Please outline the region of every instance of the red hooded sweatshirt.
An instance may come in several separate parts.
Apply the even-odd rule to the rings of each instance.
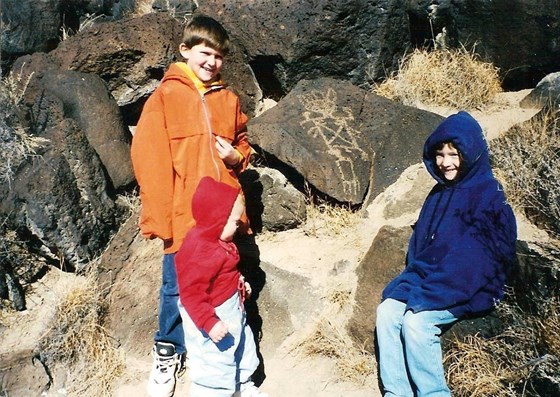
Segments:
[[[175,263],[178,279],[180,299],[187,312],[197,327],[209,333],[212,328],[219,320],[215,312],[215,308],[223,303],[237,292],[240,274],[237,268],[239,257],[237,248],[233,242],[225,242],[219,239],[239,193],[240,189],[221,182],[216,181],[210,177],[203,177],[196,189],[192,201],[192,213],[196,224],[188,233],[175,257]]]

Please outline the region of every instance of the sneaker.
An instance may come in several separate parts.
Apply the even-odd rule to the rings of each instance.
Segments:
[[[183,375],[185,374],[188,367],[188,358],[186,352],[185,353],[179,354],[178,357],[178,366],[176,374],[176,379],[184,383]]]
[[[268,397],[268,394],[261,392],[255,385],[252,381],[249,381],[240,385],[240,390],[234,393],[232,397]]]
[[[174,345],[166,342],[156,342],[153,348],[152,354],[154,360],[147,388],[148,395],[151,397],[172,397],[174,393],[176,380],[176,376],[180,362],[179,356],[175,351]]]

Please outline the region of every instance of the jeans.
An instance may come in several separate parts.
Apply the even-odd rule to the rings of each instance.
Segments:
[[[450,397],[451,393],[446,383],[443,365],[440,338],[442,331],[440,326],[457,322],[457,318],[447,310],[435,311],[426,311],[415,313],[410,310],[406,311],[406,304],[393,299],[386,299],[377,308],[376,330],[379,349],[379,369],[385,396],[412,397]]]
[[[184,333],[180,314],[178,309],[179,293],[177,278],[174,260],[175,254],[166,254],[163,256],[162,275],[162,284],[160,289],[159,312],[158,318],[159,328],[154,337],[154,342],[165,342],[172,343],[175,347],[176,353],[182,354],[186,351],[184,341]]]
[[[218,343],[214,343],[204,331],[197,328],[180,302],[179,306],[183,321],[185,333],[185,342],[188,350],[189,364],[189,373],[191,380],[190,397],[231,397],[234,392],[238,390],[241,383],[246,383],[259,365],[259,361],[256,351],[256,346],[251,328],[246,324],[246,313],[240,306],[239,294],[237,292],[222,304],[215,308],[216,314],[228,326],[228,334]]]

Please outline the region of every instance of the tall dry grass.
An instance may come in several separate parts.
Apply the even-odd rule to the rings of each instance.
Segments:
[[[410,106],[417,106],[421,104],[443,106],[466,110],[478,108],[490,103],[496,94],[502,91],[497,68],[490,63],[482,61],[474,49],[470,51],[462,47],[458,49],[442,49],[436,50],[416,49],[401,60],[398,72],[374,88],[375,93]]]
[[[66,388],[69,395],[74,396],[108,397],[113,395],[113,382],[122,375],[124,368],[124,359],[123,355],[102,325],[105,308],[103,304],[95,275],[91,273],[77,278],[61,298],[54,315],[48,323],[45,331],[38,344],[38,349],[41,361],[50,368],[64,368],[68,371],[68,375]]]
[[[311,188],[307,185],[305,186],[306,200],[306,219],[302,227],[305,234],[312,237],[336,237],[345,233],[360,222],[361,216],[359,212],[348,205],[330,202],[312,193]]]
[[[366,382],[367,378],[375,372],[376,368],[374,357],[365,349],[361,349],[355,346],[351,339],[343,329],[328,318],[323,317],[316,324],[313,332],[293,348],[292,352],[301,356],[320,356],[328,358],[334,361],[337,373],[333,375],[333,381],[338,381],[342,380],[351,382],[362,385]]]
[[[493,396],[500,397],[556,395],[560,390],[560,374],[558,370],[560,363],[560,355],[558,349],[560,345],[560,319],[558,315],[560,308],[560,300],[557,298],[543,303],[538,313],[527,313],[514,303],[502,303],[497,311],[506,325],[504,331],[494,337],[486,339],[476,335],[467,337],[463,340],[455,340],[445,356],[444,361],[447,368],[447,379],[455,397],[480,397]]]
[[[11,71],[5,78],[0,79],[0,146],[3,148],[0,151],[0,183],[7,183],[9,189],[18,168],[24,160],[37,155],[37,150],[43,146],[49,141],[44,138],[34,136],[25,129],[20,119],[20,108],[23,97],[26,91],[32,75],[25,75]]]
[[[492,154],[493,166],[497,176],[503,184],[509,200],[513,206],[522,211],[533,221],[557,237],[560,237],[560,113],[551,108],[543,111],[528,122],[515,126],[504,136],[492,141],[490,145]]]

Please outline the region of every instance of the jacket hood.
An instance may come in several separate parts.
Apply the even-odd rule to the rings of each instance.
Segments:
[[[199,236],[214,240],[219,238],[228,219],[234,204],[240,191],[240,188],[233,187],[227,184],[217,181],[210,177],[202,177],[192,199],[192,209],[193,217],[196,222],[196,227]]]
[[[440,184],[450,184],[439,174],[435,159],[435,153],[437,146],[443,142],[451,142],[458,149],[462,156],[461,169],[459,174],[453,184],[455,187],[464,187],[469,185],[472,180],[480,180],[474,176],[480,177],[485,175],[492,176],[487,143],[480,125],[470,114],[464,111],[461,111],[446,118],[433,132],[428,138],[424,146],[423,159],[427,169],[434,179]]]
[[[186,63],[182,62],[171,63],[162,80],[162,83],[169,80],[178,80],[192,87],[201,93],[205,93],[214,90],[224,88],[226,84],[221,79],[221,75],[217,75],[217,79],[210,83],[205,83],[198,79],[198,78]]]

